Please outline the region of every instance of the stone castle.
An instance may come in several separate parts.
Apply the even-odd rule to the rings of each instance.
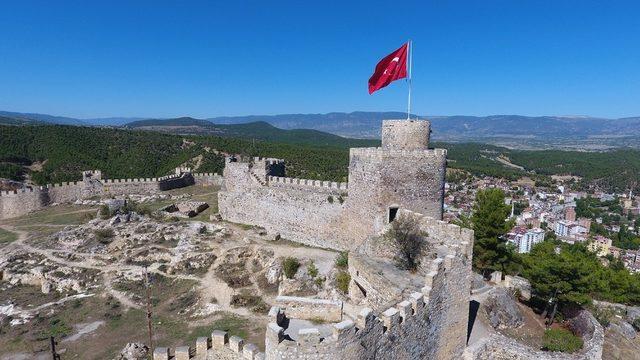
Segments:
[[[21,216],[33,211],[40,210],[53,204],[72,203],[76,201],[97,197],[103,197],[124,196],[130,194],[155,194],[168,190],[197,184],[212,185],[221,185],[221,178],[218,174],[210,173],[192,173],[190,168],[179,167],[175,169],[175,173],[167,176],[156,178],[112,179],[104,179],[100,170],[82,171],[82,181],[53,184],[37,187],[30,187],[18,190],[0,192],[0,219],[11,218]]]
[[[344,250],[350,250],[370,236],[381,232],[397,214],[399,209],[406,209],[440,220],[442,216],[446,161],[446,149],[429,149],[430,125],[429,121],[395,120],[383,121],[382,134],[382,148],[354,148],[350,149],[349,183],[340,183],[284,177],[284,160],[257,158],[250,162],[240,162],[228,157],[224,173],[224,188],[219,194],[219,210],[223,219],[234,222],[257,225],[270,231],[279,233],[282,237],[314,246]]]
[[[185,346],[172,349],[157,347],[152,355],[156,359],[335,359],[461,359],[465,352],[468,326],[473,232],[442,221],[446,160],[446,149],[429,149],[430,123],[418,120],[388,120],[383,122],[382,146],[378,148],[354,148],[350,150],[349,181],[344,183],[289,178],[285,176],[285,161],[259,157],[245,163],[236,157],[228,157],[222,178],[216,174],[192,174],[190,169],[176,169],[176,174],[163,178],[115,180],[103,180],[100,171],[84,172],[82,181],[0,194],[0,214],[3,218],[16,216],[54,204],[101,196],[115,196],[135,193],[154,194],[165,190],[196,184],[221,184],[218,198],[220,215],[226,221],[260,226],[289,240],[312,246],[349,251],[348,271],[351,277],[347,303],[334,300],[295,298],[277,304],[270,311],[270,322],[266,329],[264,351],[222,331],[213,331],[211,336],[198,338],[194,346]],[[427,248],[416,273],[399,270],[393,263],[393,253],[382,235],[395,220],[413,218],[426,235]],[[325,323],[314,325],[319,318]]]
[[[280,299],[270,312],[271,321],[266,328],[264,353],[254,345],[220,331],[213,331],[211,336],[197,339],[195,347],[155,348],[154,359],[265,359],[459,359],[463,357],[467,339],[473,232],[441,221],[446,165],[446,150],[429,148],[430,125],[428,121],[408,120],[388,120],[383,122],[381,148],[355,148],[350,150],[349,183],[341,183],[289,178],[285,176],[285,162],[279,159],[257,158],[245,163],[233,157],[227,158],[222,189],[219,193],[219,210],[223,220],[260,226],[287,239],[313,246],[349,251],[348,271],[351,277],[348,294],[349,312],[341,301],[299,298]],[[412,218],[427,235],[427,250],[416,273],[399,270],[392,262],[392,253],[382,235],[396,219]],[[323,325],[314,326],[310,321],[325,320]]]

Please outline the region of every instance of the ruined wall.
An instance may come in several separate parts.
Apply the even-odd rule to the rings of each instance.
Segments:
[[[194,177],[189,173],[184,173],[158,178],[113,179],[102,179],[100,170],[83,171],[83,181],[77,182],[67,182],[59,184],[50,184],[40,187],[23,189],[14,191],[1,191],[0,196],[0,219],[21,216],[33,211],[39,210],[53,204],[69,203],[96,196],[106,197],[115,196],[122,196],[130,194],[153,194],[163,191],[195,184]]]
[[[333,325],[332,336],[322,337],[319,330],[312,328],[299,330],[296,340],[289,339],[284,336],[288,315],[286,311],[279,314],[267,327],[265,351],[265,359],[460,359],[465,348],[468,314],[469,274],[465,269],[470,269],[470,253],[459,253],[436,259],[433,263],[433,271],[427,275],[425,285],[420,292],[415,292],[395,305],[376,315],[370,308],[362,310],[356,321],[346,320]],[[465,250],[472,247],[465,245]]]
[[[48,189],[40,187],[41,188],[35,188],[23,189],[12,191],[4,191],[0,192],[0,218],[10,218],[20,216],[32,211],[38,210],[43,208],[51,203],[49,199]]]
[[[153,356],[153,360],[188,360],[192,358],[196,358],[202,360],[239,360],[243,359],[252,360],[260,360],[264,359],[264,353],[260,352],[257,346],[250,343],[246,343],[242,338],[235,336],[229,337],[227,333],[216,329],[209,337],[200,337],[196,340],[195,347],[187,346],[183,346],[172,349],[164,347],[157,347],[154,351]]]
[[[337,301],[322,299],[313,299],[301,297],[287,296],[278,296],[276,299],[276,306],[285,311],[290,318],[306,320],[314,320],[321,319],[327,322],[337,322],[342,321],[342,315],[343,305],[342,301]]]

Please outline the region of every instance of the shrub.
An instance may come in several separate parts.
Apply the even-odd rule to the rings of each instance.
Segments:
[[[57,318],[52,318],[49,322],[49,328],[45,335],[52,336],[58,338],[64,337],[70,334],[74,330],[70,326],[65,323],[64,320],[56,317]]]
[[[99,217],[102,219],[107,219],[111,217],[112,215],[112,214],[108,206],[106,205],[102,205],[99,210]]]
[[[284,259],[283,264],[283,270],[285,275],[288,279],[292,279],[294,277],[298,270],[300,266],[300,262],[296,258],[290,257],[288,257]]]
[[[334,200],[333,196],[329,195],[331,196],[328,196],[327,200],[329,203],[333,203],[334,201]]]
[[[253,312],[265,314],[268,313],[270,307],[260,296],[252,295],[248,293],[240,293],[232,296],[231,300],[230,305],[234,307],[243,307],[250,308]]]
[[[545,330],[543,345],[543,349],[547,351],[551,351],[572,353],[581,349],[583,345],[583,340],[566,329],[556,328],[554,329]]]
[[[312,261],[307,267],[307,271],[309,275],[313,278],[317,278],[316,277],[318,274],[318,269]]]
[[[104,244],[108,244],[109,243],[111,238],[115,235],[113,230],[109,228],[104,228],[106,229],[98,229],[94,230],[94,234],[97,240],[100,242]]]
[[[340,271],[336,276],[336,288],[340,291],[345,294],[348,293],[348,289],[351,278],[348,272],[344,271]]]
[[[339,268],[343,268],[343,269],[348,267],[348,252],[344,251],[346,252],[341,252],[335,261],[335,265]]]
[[[415,271],[420,263],[420,258],[424,252],[427,245],[425,238],[428,235],[420,229],[418,218],[408,216],[406,217],[398,218],[393,221],[389,230],[385,233],[384,237],[396,249],[396,254],[394,258],[397,267],[403,270]]]

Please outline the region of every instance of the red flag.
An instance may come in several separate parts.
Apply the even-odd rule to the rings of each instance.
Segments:
[[[398,49],[381,60],[376,66],[375,70],[368,83],[369,93],[370,94],[388,85],[393,81],[407,77],[407,63],[408,43],[406,43]]]

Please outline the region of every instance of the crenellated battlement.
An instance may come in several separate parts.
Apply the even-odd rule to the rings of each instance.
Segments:
[[[378,358],[382,359],[399,358],[432,358],[428,356],[438,353],[438,338],[432,337],[435,330],[432,323],[441,315],[435,312],[443,306],[440,292],[446,281],[446,271],[456,271],[455,254],[435,259],[431,264],[422,289],[408,294],[405,298],[377,313],[371,308],[363,308],[354,319],[347,319],[330,325],[331,330],[329,335],[326,327],[309,327],[298,329],[296,334],[291,334],[287,328],[293,319],[285,308],[273,307],[269,314],[272,319],[267,327],[265,336],[266,344],[265,352],[268,359],[278,359],[333,358],[355,359]]]
[[[289,185],[292,187],[298,187],[321,188],[333,190],[341,190],[348,191],[348,183],[344,182],[335,182],[315,180],[295,178],[283,177],[271,176],[267,177],[269,187],[270,186],[285,186]]]
[[[270,165],[278,165],[286,163],[284,159],[272,158],[258,157],[254,157],[253,160],[254,163],[264,162],[265,164]]]
[[[0,191],[0,219],[20,216],[32,211],[38,210],[55,203],[68,203],[89,197],[106,195],[111,196],[120,196],[130,194],[149,194],[195,184],[195,178],[188,172],[182,172],[162,177],[144,178],[103,179],[100,170],[82,171],[83,181],[48,184],[42,186],[25,188],[13,191]],[[216,174],[210,176],[203,174],[199,176],[200,183],[215,184],[221,184],[222,180]]]
[[[188,360],[193,358],[202,359],[237,359],[260,360],[265,358],[264,353],[260,352],[259,348],[255,345],[251,343],[245,343],[244,339],[236,336],[229,337],[227,332],[219,330],[214,330],[209,337],[198,337],[195,343],[195,347],[187,346],[181,346],[173,349],[165,347],[156,347],[153,353],[153,360],[166,360],[170,359],[177,360]]]
[[[193,173],[191,174],[195,177],[220,177],[222,176],[217,173]]]
[[[379,147],[370,147],[366,148],[350,148],[350,157],[356,156],[374,158],[401,157],[409,159],[418,158],[446,158],[447,150],[438,148],[434,149],[417,149],[413,150],[399,149],[390,149]]]

